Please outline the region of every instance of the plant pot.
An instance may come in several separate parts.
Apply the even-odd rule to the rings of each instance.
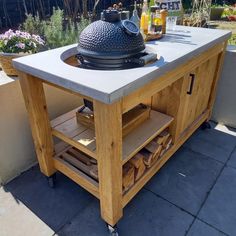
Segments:
[[[211,20],[220,20],[221,18],[221,16],[224,10],[224,7],[213,7],[215,8],[211,8],[210,19]]]
[[[27,55],[29,54],[23,54],[25,53],[20,54],[10,53],[0,53],[0,65],[2,69],[7,75],[12,76],[17,76],[17,72],[15,68],[13,67],[12,62],[13,59]]]

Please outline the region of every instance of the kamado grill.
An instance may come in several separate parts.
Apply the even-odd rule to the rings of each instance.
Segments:
[[[126,69],[138,67],[141,67],[150,62],[156,60],[157,55],[153,53],[148,53],[145,47],[143,38],[136,24],[128,20],[120,21],[120,13],[115,10],[105,10],[102,15],[102,19],[91,24],[83,30],[79,38],[78,49],[78,53],[77,57],[80,67],[90,69],[99,69],[103,70],[120,69]]]

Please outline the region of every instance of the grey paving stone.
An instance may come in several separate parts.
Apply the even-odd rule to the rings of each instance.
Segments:
[[[230,157],[230,158],[227,164],[229,166],[236,168],[236,149],[235,149],[231,156]]]
[[[196,220],[189,231],[187,235],[188,236],[223,236],[226,235],[208,225],[203,222],[199,220]]]
[[[206,202],[201,210],[199,214],[199,218],[229,235],[234,236],[236,235],[236,170],[227,166],[223,171],[216,184],[212,190]]]
[[[153,178],[146,186],[146,188],[154,192],[180,207],[191,213],[195,215],[198,211],[206,196],[223,166],[223,164],[212,159],[204,156],[199,153],[192,152],[191,150],[185,148],[181,148],[165,165]]]
[[[123,217],[118,224],[119,234],[122,236],[171,236],[184,236],[193,219],[193,217],[169,203],[157,197],[148,191],[142,190],[128,205],[125,209]],[[62,230],[57,233],[58,236],[68,236],[72,235],[81,236],[104,236],[108,235],[104,223],[100,218],[98,201],[93,200],[89,206],[88,206],[75,217],[71,223],[65,226]]]
[[[38,167],[34,167],[9,183],[4,188],[15,197],[16,201],[20,201],[51,228],[56,231],[69,221],[80,211],[89,204],[90,201],[93,197],[87,192],[63,175],[58,173],[57,178],[56,187],[53,189],[48,186],[46,179],[39,171]]]
[[[194,136],[192,136],[193,138],[196,137],[205,141],[207,141],[215,145],[224,147],[226,149],[232,151],[236,144],[236,137],[228,133],[225,132],[228,132],[224,129],[228,129],[226,127],[222,125],[218,125],[216,130],[215,128],[216,124],[212,122],[210,122],[212,128],[210,129],[203,130],[199,129],[195,132]],[[232,131],[234,131],[231,127]]]
[[[191,137],[184,145],[184,146],[189,148],[194,151],[210,157],[223,163],[225,163],[228,159],[232,151],[234,146],[226,147],[222,144],[217,144],[217,142],[206,140],[198,136],[198,132],[197,134]]]

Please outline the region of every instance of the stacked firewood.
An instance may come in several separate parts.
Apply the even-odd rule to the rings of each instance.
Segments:
[[[154,163],[161,158],[164,154],[171,146],[172,142],[172,138],[167,128],[150,142],[123,166],[123,191],[125,192],[131,188],[144,174],[146,170],[153,166]],[[96,160],[81,152],[75,148],[71,147],[65,152],[60,155],[62,159],[75,167],[92,178],[96,181],[99,181],[98,174],[98,168]]]
[[[172,143],[172,138],[168,130],[167,128],[149,143],[141,150],[130,160],[124,165],[123,170],[123,190],[124,192],[131,188],[135,183],[137,181],[142,177],[146,170],[153,166],[154,163],[162,157],[167,150],[171,147]]]

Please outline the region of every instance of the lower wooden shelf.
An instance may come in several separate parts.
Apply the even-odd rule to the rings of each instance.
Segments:
[[[52,134],[57,137],[87,154],[97,160],[96,151],[96,140],[95,131],[77,122],[76,117],[76,109],[75,109],[51,121],[52,130]],[[137,153],[146,145],[156,136],[166,128],[168,127],[173,120],[173,118],[169,116],[159,112],[151,110],[150,114],[150,118],[144,122],[126,136],[123,139],[123,147],[122,151],[123,155],[122,158],[124,164]]]
[[[83,163],[78,160],[80,158],[84,158],[86,162],[87,161],[90,161],[90,158],[85,156],[77,150],[70,146],[64,143],[61,143],[55,148],[60,152],[53,157],[55,168],[84,188],[93,195],[98,198],[99,198],[99,193],[98,182],[96,178],[97,173],[96,168],[92,168],[94,165],[92,163],[96,163],[95,159],[91,160],[91,171]],[[94,178],[91,177],[85,172],[90,171],[92,175],[94,172]],[[62,149],[64,146],[64,150],[61,151],[60,148]]]

